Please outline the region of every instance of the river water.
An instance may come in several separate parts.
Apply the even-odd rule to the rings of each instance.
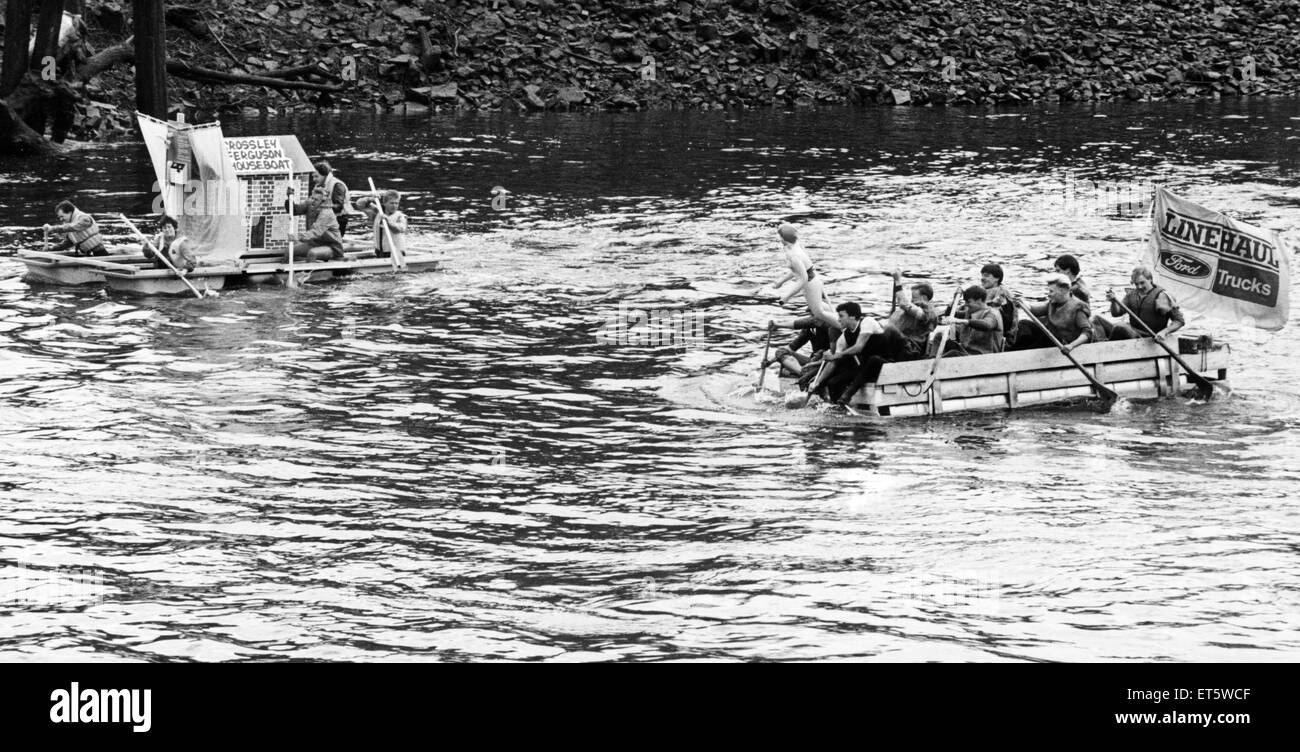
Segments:
[[[327,154],[347,182],[399,187],[417,239],[446,252],[445,271],[281,290],[227,290],[217,299],[133,299],[85,289],[28,286],[13,258],[0,258],[0,660],[515,660],[1264,661],[1300,659],[1300,517],[1293,499],[1300,475],[1300,338],[1294,325],[1275,335],[1202,319],[1190,325],[1232,345],[1231,390],[1210,401],[1119,402],[1109,413],[1087,406],[872,423],[752,396],[766,320],[798,312],[763,301],[703,295],[689,284],[701,280],[754,285],[778,278],[774,223],[796,220],[822,273],[833,279],[898,267],[931,279],[944,299],[989,259],[1003,263],[1011,286],[1036,296],[1056,254],[1075,253],[1094,291],[1123,286],[1139,254],[1151,186],[1165,183],[1190,199],[1264,225],[1300,225],[1300,100],[1268,100],[1001,111],[902,109],[392,118],[342,116],[228,123],[227,136],[297,132],[310,154]],[[0,253],[30,246],[55,201],[68,196],[93,212],[149,213],[151,176],[139,142],[82,147],[57,160],[0,162]],[[871,273],[830,287],[832,298],[887,311],[888,281]],[[653,308],[668,327],[621,337],[620,321]]]

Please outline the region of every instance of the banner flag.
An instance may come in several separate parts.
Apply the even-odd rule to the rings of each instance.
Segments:
[[[1154,202],[1153,225],[1145,261],[1153,271],[1155,281],[1177,300],[1183,309],[1237,322],[1252,322],[1261,329],[1278,330],[1285,326],[1289,317],[1289,248],[1275,231],[1268,231],[1240,222],[1176,196],[1162,188],[1157,188]]]

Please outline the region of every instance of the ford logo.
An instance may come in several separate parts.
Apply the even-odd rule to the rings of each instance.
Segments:
[[[1210,265],[1194,257],[1175,252],[1162,252],[1160,260],[1162,266],[1172,272],[1179,275],[1192,278],[1201,278],[1208,277],[1211,272]]]

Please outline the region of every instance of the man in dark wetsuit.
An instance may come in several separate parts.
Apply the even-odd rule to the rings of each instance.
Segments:
[[[769,330],[788,327],[798,331],[796,337],[786,345],[778,348],[772,360],[763,363],[764,369],[773,362],[779,363],[782,367],[781,373],[797,376],[799,388],[805,389],[818,370],[823,356],[842,333],[840,329],[828,325],[811,315],[791,321],[785,327],[774,321],[769,323]],[[811,344],[811,355],[805,355],[797,351],[806,344]]]

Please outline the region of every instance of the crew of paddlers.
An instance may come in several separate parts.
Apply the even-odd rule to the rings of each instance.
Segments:
[[[798,229],[786,223],[777,230],[788,271],[773,285],[783,303],[803,292],[809,315],[799,319],[769,322],[769,330],[797,329],[796,339],[777,349],[774,357],[761,365],[779,364],[782,371],[796,377],[800,387],[827,402],[847,406],[864,386],[868,401],[865,411],[875,412],[870,396],[885,363],[931,358],[978,355],[1055,346],[1054,337],[1068,353],[1084,343],[1147,336],[1146,327],[1163,339],[1185,325],[1184,317],[1169,293],[1154,284],[1151,269],[1140,265],[1131,271],[1132,288],[1121,298],[1107,290],[1110,317],[1121,317],[1125,308],[1133,314],[1128,322],[1115,322],[1090,312],[1090,294],[1081,274],[1078,258],[1067,254],[1055,259],[1054,272],[1045,279],[1047,301],[1024,306],[1038,321],[1016,316],[1023,301],[1005,286],[1004,269],[994,262],[981,267],[979,282],[959,291],[950,306],[936,305],[933,285],[924,281],[905,285],[900,269],[893,272],[893,311],[880,321],[864,315],[859,303],[850,301],[832,306],[825,293],[824,282],[799,240]],[[942,327],[951,327],[947,336],[941,336]],[[800,351],[809,344],[809,355]]]
[[[364,215],[371,226],[374,252],[377,257],[389,257],[393,250],[404,254],[408,220],[399,207],[401,195],[395,190],[381,191],[378,196],[365,196],[352,203],[350,190],[326,160],[315,162],[307,200],[298,202],[286,197],[286,207],[305,218],[305,230],[300,233],[291,230],[289,240],[294,262],[339,260],[344,257],[344,236],[351,216]],[[92,216],[65,199],[56,206],[57,225],[43,225],[45,241],[42,251],[83,256],[109,256],[98,224]],[[167,263],[183,272],[190,272],[201,263],[188,239],[178,235],[178,223],[174,217],[164,214],[157,219],[157,235],[142,244],[141,251],[158,269],[169,268]]]

